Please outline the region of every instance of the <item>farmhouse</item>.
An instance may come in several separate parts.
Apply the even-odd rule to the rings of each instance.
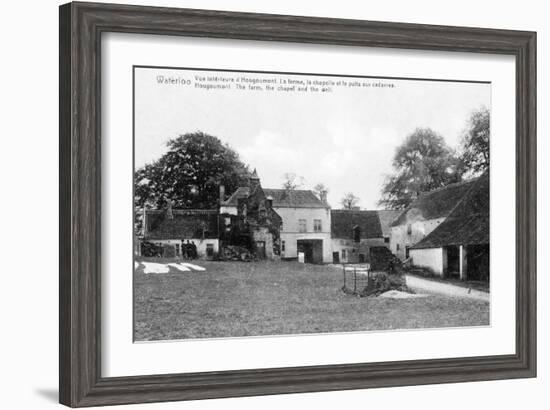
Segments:
[[[441,276],[456,276],[464,280],[489,280],[489,171],[486,171],[483,175],[469,184],[469,189],[453,209],[446,219],[425,237],[410,249],[410,255],[413,265],[424,267]]]
[[[319,199],[311,190],[293,190],[261,188],[260,180],[255,169],[248,186],[240,187],[226,200],[220,202],[220,215],[239,215],[239,204],[245,204],[253,196],[255,187],[260,187],[270,207],[281,219],[279,226],[279,248],[273,252],[274,256],[279,256],[283,259],[297,259],[299,252],[304,254],[304,262],[317,263],[327,263],[332,261],[331,246],[331,236],[330,232],[331,222],[330,206],[326,202],[326,198]]]
[[[420,194],[393,222],[390,229],[390,249],[393,254],[403,261],[410,257],[410,249],[422,240],[443,222],[472,186],[476,180],[469,180],[449,185],[435,190]]]
[[[357,210],[331,210],[331,217],[332,259],[333,263],[360,263],[369,261],[371,248],[380,247],[389,247],[390,225],[394,218],[398,216],[401,211]]]
[[[332,210],[323,196],[319,198],[310,190],[264,189],[255,170],[246,183],[226,198],[224,186],[220,186],[219,209],[172,209],[170,201],[164,210],[142,210],[142,234],[139,239],[138,253],[143,255],[147,247],[156,246],[153,250],[160,256],[176,256],[187,256],[191,246],[195,257],[213,259],[232,246],[245,248],[261,259],[295,260],[302,254],[306,263],[359,263],[393,259],[392,253],[403,261],[407,260],[413,266],[422,267],[442,276],[457,276],[463,279],[475,279],[484,280],[488,279],[489,249],[489,172],[478,178],[454,184],[422,194],[404,211],[368,210]]]
[[[188,209],[172,209],[170,201],[165,210],[151,210],[143,209],[142,222],[142,234],[137,252],[143,255],[146,244],[152,244],[166,248],[171,248],[175,256],[183,256],[186,246],[193,244],[198,257],[211,259],[219,252],[218,210]]]

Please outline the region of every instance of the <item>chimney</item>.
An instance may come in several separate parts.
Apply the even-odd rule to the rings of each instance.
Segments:
[[[167,206],[166,217],[169,219],[173,219],[172,201],[169,198],[167,201]]]
[[[219,196],[220,206],[225,200],[225,187],[222,183],[219,187]]]
[[[265,202],[265,206],[267,210],[271,210],[273,205],[273,198],[270,194],[268,197],[267,195]]]

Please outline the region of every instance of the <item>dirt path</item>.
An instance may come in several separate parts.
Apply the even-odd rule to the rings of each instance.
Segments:
[[[451,284],[429,280],[410,275],[405,275],[407,286],[415,291],[435,293],[450,296],[469,298],[486,301],[490,302],[490,293],[481,291],[475,289],[458,286]]]

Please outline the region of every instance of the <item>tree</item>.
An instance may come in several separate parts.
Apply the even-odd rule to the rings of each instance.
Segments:
[[[284,174],[283,175],[283,181],[282,188],[286,190],[295,190],[302,187],[304,183],[305,179],[303,177],[299,176],[298,176],[294,173],[286,173]]]
[[[325,201],[329,191],[329,190],[327,186],[325,184],[321,183],[318,183],[314,186],[313,191],[319,199],[323,200],[323,197]]]
[[[394,174],[387,177],[382,190],[382,198],[378,204],[388,209],[405,209],[419,193],[432,190],[461,180],[463,171],[460,161],[453,150],[449,148],[441,136],[429,128],[418,128],[407,137],[403,144],[397,147],[392,163],[394,170]]]
[[[489,167],[490,161],[489,149],[490,141],[490,111],[484,106],[479,109],[472,112],[468,120],[467,126],[462,137],[461,159],[466,173],[470,176],[477,176]]]
[[[218,205],[219,195],[219,186],[224,185],[227,192],[233,192],[246,181],[249,171],[247,166],[241,162],[237,153],[226,144],[222,143],[218,138],[201,132],[186,133],[167,142],[168,151],[159,159],[135,171],[135,196],[134,200],[136,208],[140,208],[146,205],[153,208],[160,208],[166,205],[167,200],[171,200],[174,208],[213,208]]]
[[[347,192],[341,200],[340,203],[344,209],[350,210],[357,206],[358,202],[359,202],[360,198],[356,196],[351,192]]]

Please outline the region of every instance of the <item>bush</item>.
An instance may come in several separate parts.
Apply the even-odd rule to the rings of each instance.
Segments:
[[[163,247],[154,243],[148,242],[147,243],[146,241],[141,243],[141,255],[145,257],[161,257],[163,254]]]
[[[403,275],[397,274],[388,274],[383,272],[379,272],[369,279],[369,285],[359,292],[359,296],[368,296],[373,295],[377,296],[387,291],[392,290],[396,290],[404,292],[411,292],[409,288],[406,285],[406,281]]]

